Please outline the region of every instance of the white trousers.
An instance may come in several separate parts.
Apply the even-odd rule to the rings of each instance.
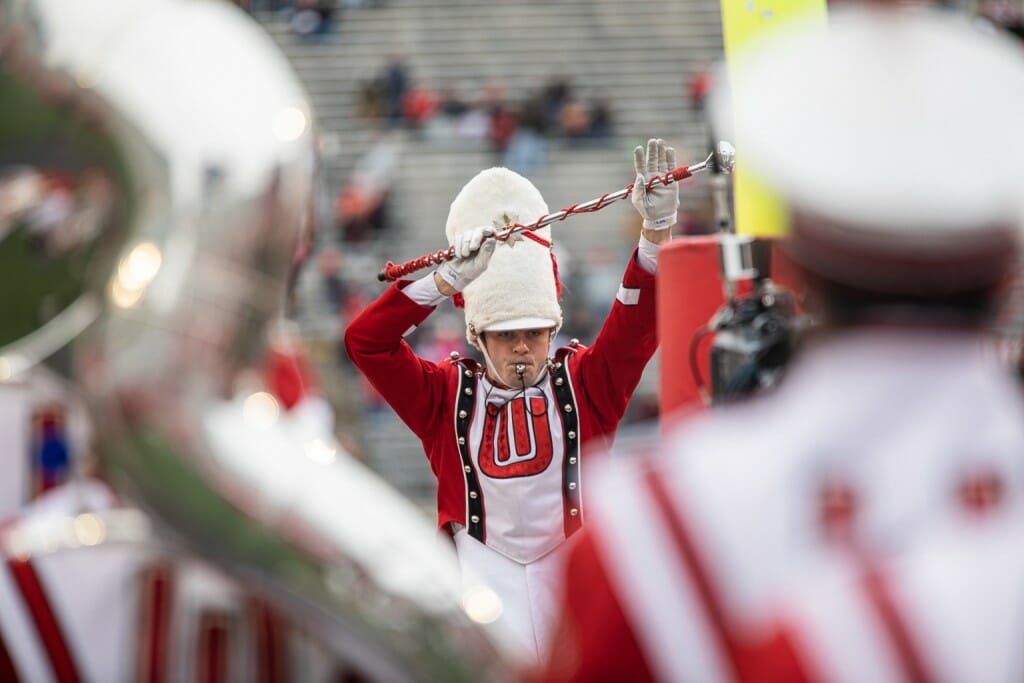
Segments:
[[[522,564],[510,559],[469,536],[464,528],[453,535],[461,568],[463,585],[467,587],[477,581],[482,581],[497,593],[502,602],[502,614],[500,618],[514,642],[514,650],[521,651],[526,663],[535,663],[543,660],[552,637],[561,597],[561,579],[565,545],[529,564]]]

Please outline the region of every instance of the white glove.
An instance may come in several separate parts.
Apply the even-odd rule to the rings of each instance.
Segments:
[[[662,230],[669,229],[677,222],[677,212],[679,205],[678,184],[664,185],[657,184],[649,192],[645,187],[648,181],[657,175],[662,175],[675,168],[675,150],[671,147],[667,147],[663,139],[650,139],[647,146],[646,159],[642,146],[637,146],[634,151],[634,164],[637,175],[630,200],[643,218],[643,227],[650,230]]]
[[[455,236],[453,244],[455,251],[455,259],[446,262],[438,268],[437,272],[444,281],[457,291],[461,291],[469,284],[480,276],[486,270],[498,241],[493,239],[494,229],[489,227],[483,227],[465,231]]]

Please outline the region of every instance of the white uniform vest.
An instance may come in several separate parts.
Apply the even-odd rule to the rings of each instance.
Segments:
[[[485,378],[479,383],[474,414],[469,428],[470,453],[479,470],[479,481],[486,511],[486,544],[511,559],[524,564],[534,561],[556,548],[564,539],[562,505],[563,486],[561,465],[564,454],[562,430],[558,420],[557,403],[547,379],[523,391],[497,388]]]
[[[466,525],[469,536],[520,564],[533,562],[556,548],[582,525],[581,483],[579,458],[580,424],[572,378],[564,361],[567,352],[563,352],[536,384],[524,390],[501,389],[467,365],[460,375],[454,427],[465,476]]]

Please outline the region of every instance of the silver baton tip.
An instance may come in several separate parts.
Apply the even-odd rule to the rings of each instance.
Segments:
[[[722,172],[727,173],[732,173],[734,169],[736,152],[734,146],[730,143],[723,140],[718,143],[716,152],[717,156],[717,163]]]

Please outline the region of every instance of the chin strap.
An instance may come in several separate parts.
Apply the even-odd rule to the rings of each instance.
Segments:
[[[496,369],[486,349],[486,347],[482,340],[479,340],[478,347],[484,357],[486,370],[489,375],[496,379],[500,379]]]

